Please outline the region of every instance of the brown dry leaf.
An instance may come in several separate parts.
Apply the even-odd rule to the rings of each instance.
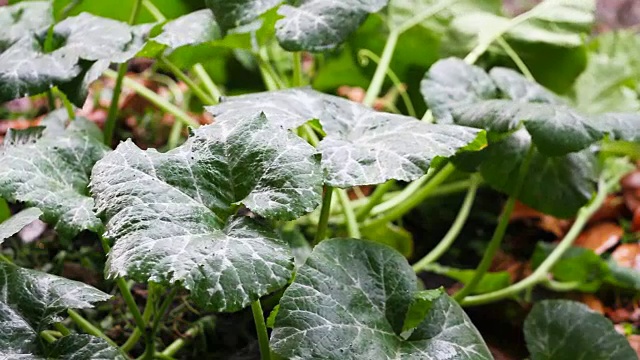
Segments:
[[[640,170],[635,170],[621,179],[620,183],[623,189],[627,190],[630,189],[640,189]]]
[[[549,215],[544,214],[517,201],[515,207],[510,219],[511,222],[519,220],[533,219],[538,221],[538,227],[559,237],[563,237],[565,235],[571,221],[559,219]]]
[[[499,250],[494,258],[494,259],[490,268],[490,272],[496,272],[505,271],[509,273],[511,282],[514,283],[526,277],[531,274],[532,270],[529,262],[525,262],[517,260],[513,255],[507,253]]]
[[[622,307],[613,309],[606,306],[605,311],[606,316],[614,323],[630,322],[633,318],[633,311]]]
[[[612,258],[618,265],[626,267],[640,270],[640,244],[636,243],[629,243],[625,244],[622,244],[615,249],[612,254]]]
[[[637,208],[634,213],[631,226],[631,231],[634,232],[640,232],[640,208]]]
[[[344,85],[337,88],[337,95],[348,98],[350,100],[355,102],[362,103],[366,95],[366,91],[362,88],[358,87],[353,87]],[[383,110],[386,106],[387,99],[379,98],[374,101],[373,108],[378,111]]]
[[[623,197],[614,195],[609,195],[603,204],[589,220],[588,223],[595,223],[600,222],[606,220],[616,220],[624,215],[625,207],[625,203]]]
[[[581,294],[580,301],[586,305],[594,311],[604,315],[605,311],[605,309],[604,305],[600,299],[594,295],[592,294]]]
[[[613,247],[617,245],[624,234],[624,230],[617,224],[610,222],[604,222],[593,226],[582,232],[575,242],[575,245],[581,247],[593,250],[598,255],[602,254]]]
[[[629,210],[633,212],[637,211],[640,207],[640,189],[628,189],[630,190],[625,190],[623,193],[624,200],[626,205]]]

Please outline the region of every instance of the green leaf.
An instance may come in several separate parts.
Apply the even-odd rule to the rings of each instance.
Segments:
[[[12,5],[0,7],[0,26],[3,30],[0,34],[0,53],[2,52],[25,35],[42,29],[50,25],[53,21],[51,9],[51,5],[49,1],[31,1],[27,2],[23,2]]]
[[[43,221],[55,225],[55,230],[64,238],[72,237],[82,230],[100,231],[102,224],[93,212],[94,202],[87,194],[87,186],[89,182],[89,174],[93,165],[110,150],[102,144],[100,132],[96,125],[83,118],[76,118],[64,131],[57,127],[55,118],[66,113],[61,109],[47,117],[44,123],[49,124],[38,141],[26,143],[6,144],[0,150],[0,192],[0,196],[11,202],[24,202],[33,207],[39,208],[43,213]]]
[[[613,140],[620,140],[632,142],[640,142],[640,116],[636,113],[609,113],[603,114],[593,117],[591,125],[603,132],[608,133]]]
[[[72,334],[63,337],[52,344],[47,352],[47,358],[59,358],[67,360],[123,360],[127,359],[118,349],[110,345],[103,339],[93,336],[81,334]]]
[[[520,192],[518,199],[527,205],[547,214],[562,218],[568,218],[574,216],[577,211],[588,202],[595,190],[595,182],[597,178],[597,169],[595,155],[588,149],[575,153],[571,153],[561,156],[547,156],[534,149],[529,171],[524,179],[523,187],[524,191]],[[518,172],[531,144],[531,138],[525,129],[518,131],[501,141],[492,144],[482,152],[483,159],[479,169],[485,181],[492,187],[509,195],[513,195],[515,191],[514,187]]]
[[[70,87],[75,90],[64,89],[76,106],[82,106],[86,93],[86,85],[95,79],[111,62],[122,63],[133,57],[143,45],[143,41],[140,37],[148,30],[148,26],[133,28],[124,23],[83,13],[75,17],[69,18],[55,25],[53,29],[53,37],[56,47],[49,52],[44,51],[44,44],[47,33],[46,29],[38,33],[25,35],[0,55],[0,101],[7,101],[12,99],[42,93],[53,86]]]
[[[69,16],[77,15],[84,12],[103,17],[121,21],[126,23],[131,16],[135,3],[139,0],[118,0],[117,6],[110,2],[104,1],[53,0],[53,10],[56,21],[60,21]],[[163,0],[149,0],[167,19],[172,19],[196,10],[203,7],[203,0],[187,1]],[[135,24],[142,24],[156,21],[156,19],[143,4],[140,9]]]
[[[281,46],[288,51],[308,51],[319,52],[333,49],[345,41],[347,37],[359,27],[370,13],[374,13],[382,9],[387,4],[387,0],[372,0],[368,1],[352,0],[302,0],[296,2],[296,6],[282,5],[277,13],[285,17],[276,23],[276,36]]]
[[[215,17],[224,35],[231,29],[252,23],[267,11],[277,6],[283,0],[205,0],[206,5],[212,10]]]
[[[638,291],[640,288],[640,271],[630,268],[624,267],[619,265],[613,260],[609,259],[606,263],[609,269],[609,274],[604,280],[605,282],[613,285],[618,287],[630,289]]]
[[[292,89],[254,93],[236,96],[222,97],[219,105],[204,107],[217,119],[222,119],[226,121],[234,121],[262,112],[276,126],[286,129],[294,129],[304,124],[311,119],[319,119],[322,115],[324,98],[328,95],[306,88],[294,88]]]
[[[405,259],[391,248],[368,241],[353,239],[333,239],[324,241],[317,246],[305,264],[299,269],[293,282],[282,297],[271,338],[271,347],[275,353],[286,358],[359,359],[392,358],[411,358],[432,359],[439,356],[454,359],[493,359],[480,335],[461,308],[444,293],[434,301],[426,315],[407,339],[400,336],[411,304],[418,295],[416,277]],[[410,325],[417,319],[411,318]],[[415,306],[411,313],[417,313]]]
[[[480,294],[487,293],[499,290],[509,286],[511,282],[509,273],[505,271],[499,272],[490,272],[485,274],[482,278],[480,282],[473,291],[474,294]],[[430,264],[426,269],[428,271],[447,276],[460,282],[466,284],[471,280],[475,272],[474,270],[465,270],[443,266],[436,264]]]
[[[507,41],[533,43],[543,43],[560,47],[578,47],[583,45],[583,36],[590,34],[594,20],[595,0],[545,0],[526,14],[526,20],[518,22],[516,26],[508,30],[504,36]],[[481,41],[510,26],[511,19],[490,13],[477,11],[467,13],[454,19],[451,24],[451,30],[458,39],[472,39],[476,41]]]
[[[437,125],[427,124],[411,117],[375,111],[358,103],[334,97],[328,98],[324,105],[325,111],[319,121],[327,135],[320,143],[318,147],[322,154],[322,163],[327,175],[327,184],[343,188],[362,185],[379,184],[391,179],[406,181],[412,181],[425,174],[433,162],[455,155],[458,151],[474,141],[480,133],[475,129],[453,125]]]
[[[0,222],[4,222],[6,220],[11,217],[11,211],[6,201],[2,198],[0,198]]]
[[[0,223],[0,245],[6,239],[12,236],[22,230],[26,226],[32,222],[38,219],[43,214],[41,210],[37,208],[28,208],[23,210],[11,217],[7,220]]]
[[[0,322],[3,330],[0,334],[0,354],[7,354],[13,356],[24,354],[37,354],[42,353],[39,343],[39,333],[52,323],[60,320],[59,315],[68,308],[79,309],[92,307],[92,303],[109,300],[110,296],[86,284],[33,270],[25,269],[6,263],[0,263]]]
[[[400,252],[404,257],[409,258],[413,255],[414,247],[414,241],[412,233],[400,226],[398,226],[392,223],[388,223],[374,227],[367,227],[362,229],[362,238],[386,245]]]
[[[538,150],[542,153],[556,156],[581,150],[602,138],[602,133],[592,127],[586,118],[564,104],[554,95],[536,83],[526,79],[515,71],[503,68],[493,68],[489,75],[480,68],[470,65],[459,59],[449,58],[434,64],[424,78],[421,88],[426,100],[438,121],[453,122],[463,125],[483,128],[489,131],[501,133],[514,131],[522,124],[526,128]]]
[[[624,336],[616,332],[611,322],[603,316],[589,309],[586,305],[576,302],[564,300],[546,300],[535,304],[524,324],[524,331],[527,347],[533,360],[581,359],[600,360],[618,359],[623,360],[634,360],[638,357]]]
[[[609,274],[609,267],[605,261],[592,250],[578,247],[571,247],[554,266],[551,271],[555,280],[563,282],[579,282],[578,290],[586,292],[594,292],[599,289],[603,281]],[[537,268],[552,251],[556,245],[539,242],[531,258],[531,262],[533,269]]]
[[[293,264],[290,249],[271,229],[251,219],[231,217],[241,203],[257,214],[272,219],[291,220],[314,209],[321,202],[322,176],[319,161],[312,146],[288,131],[270,124],[262,113],[236,121],[217,120],[214,124],[197,129],[184,145],[166,153],[159,153],[154,150],[142,151],[130,141],[123,143],[112,153],[97,163],[93,170],[91,187],[99,211],[107,220],[108,236],[117,240],[106,263],[109,276],[129,276],[136,280],[169,283],[182,281],[199,305],[219,311],[236,311],[262,296],[285,285],[290,277]]]
[[[218,119],[227,119],[231,121],[263,110],[268,118],[273,120],[275,125],[288,129],[297,127],[312,119],[319,119],[326,136],[320,143],[318,147],[322,154],[322,165],[327,175],[326,181],[329,185],[343,188],[352,186],[382,183],[390,179],[410,181],[422,176],[432,164],[455,154],[477,139],[482,133],[472,128],[450,125],[429,125],[411,117],[375,111],[365,106],[339,97],[328,95],[306,88],[299,88],[222,98],[222,104],[206,108]]]
[[[444,293],[443,288],[419,291],[414,296],[406,314],[402,330],[403,335],[408,332],[413,330],[422,323],[433,306],[435,301],[439,299]],[[402,336],[406,339],[408,336]]]

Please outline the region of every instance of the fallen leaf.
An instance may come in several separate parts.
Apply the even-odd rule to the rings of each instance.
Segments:
[[[589,220],[589,223],[595,223],[607,220],[616,220],[621,217],[622,217],[625,210],[625,203],[623,197],[614,195],[609,195],[606,199],[602,206],[595,212]]]
[[[628,335],[627,338],[631,347],[635,350],[638,355],[640,355],[640,335]]]
[[[545,231],[553,234],[559,237],[563,237],[568,229],[571,221],[559,219],[549,215],[542,213],[519,202],[517,202],[511,216],[510,221],[527,220],[532,219],[537,221],[537,226]]]
[[[593,250],[598,255],[602,254],[613,247],[617,245],[624,234],[624,230],[617,224],[610,222],[604,222],[593,226],[582,232],[575,242],[575,245],[581,247]]]
[[[631,231],[634,232],[640,232],[640,208],[637,208],[634,213],[631,226]]]
[[[599,312],[597,313],[603,314],[605,313],[605,309],[604,305],[600,299],[594,295],[592,294],[581,294],[580,301],[586,305],[594,311]]]
[[[626,267],[640,270],[640,244],[636,243],[629,243],[625,244],[622,244],[615,249],[612,254],[612,258],[618,265]]]
[[[640,189],[640,170],[635,170],[621,179],[620,183],[623,189],[627,190],[628,189]]]

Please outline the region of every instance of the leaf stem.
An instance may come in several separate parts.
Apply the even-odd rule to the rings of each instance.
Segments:
[[[58,330],[63,336],[67,336],[71,334],[71,333],[62,323],[58,322],[57,322],[53,325],[56,330]]]
[[[126,342],[121,346],[121,350],[127,354],[136,345],[143,333],[137,325],[133,330],[132,334]],[[143,312],[142,317],[145,324],[148,324],[153,314],[154,309],[153,302],[149,302],[149,298],[154,295],[150,288],[147,303]]]
[[[471,293],[480,282],[492,263],[494,257],[500,247],[510,220],[511,215],[514,209],[516,200],[519,196],[523,186],[525,178],[528,172],[531,161],[535,152],[535,146],[531,144],[523,161],[519,169],[512,195],[508,198],[492,237],[477,268],[469,282],[457,293],[453,297],[456,301],[461,302],[465,297]]]
[[[215,84],[204,68],[201,63],[196,63],[192,68],[195,74],[199,77],[202,82],[204,86],[213,98],[215,104],[217,104],[222,96],[222,92]]]
[[[313,245],[316,245],[326,238],[329,216],[331,212],[331,207],[332,195],[334,191],[333,187],[325,185],[324,193],[321,207],[320,218],[318,222],[317,230]]]
[[[207,94],[190,78],[177,66],[164,56],[160,56],[159,61],[165,66],[180,80],[201,100],[203,104],[207,105],[211,105],[217,103],[217,101],[213,99]]]
[[[512,47],[508,43],[502,36],[501,36],[496,39],[496,41],[503,49],[506,53],[516,65],[522,74],[529,80],[534,82],[536,81],[533,75],[527,66],[522,59]]]
[[[49,331],[45,330],[44,330],[40,332],[40,336],[46,341],[49,343],[53,343],[57,340]]]
[[[258,339],[261,356],[261,360],[271,360],[271,353],[269,345],[269,340],[261,304],[259,299],[251,303],[251,308],[256,328]]]
[[[388,36],[379,62],[371,82],[365,96],[363,103],[367,106],[372,106],[375,100],[379,95],[381,91],[385,76],[390,65],[391,60],[400,35],[409,29],[437,13],[456,1],[457,0],[444,0],[419,13],[396,28],[391,30]]]
[[[199,127],[199,124],[179,108],[149,89],[134,80],[125,77],[122,84],[129,88],[130,88],[162,110],[175,116],[177,120],[181,121],[186,125],[195,128]],[[104,73],[105,76],[115,79],[117,75],[113,70],[106,70]]]
[[[179,285],[174,285],[170,292],[165,298],[159,307],[158,311],[155,312],[154,319],[152,326],[152,336],[156,334],[159,326],[168,308],[172,303],[179,288]]]
[[[119,102],[119,98],[121,93],[123,80],[125,75],[128,68],[128,63],[124,62],[126,63],[119,64],[117,70],[117,75],[115,80],[115,84],[113,89],[112,98],[108,111],[107,119],[106,119],[104,127],[104,142],[107,146],[111,146],[112,141],[115,130],[117,118]]]
[[[158,8],[149,0],[142,0],[142,4],[149,13],[153,16],[156,21],[161,22],[166,21],[166,18]]]
[[[413,269],[417,273],[425,269],[430,264],[439,259],[451,246],[459,234],[468,217],[475,198],[476,193],[480,182],[480,174],[473,174],[471,177],[471,182],[462,205],[452,226],[437,246],[426,255],[423,258],[413,265]]]
[[[413,193],[402,202],[398,204],[387,212],[372,220],[364,223],[363,228],[374,228],[396,220],[400,218],[424,201],[431,193],[455,171],[455,166],[448,162],[441,170],[429,172],[423,181],[426,181],[426,185]]]
[[[361,222],[366,220],[372,209],[381,202],[384,196],[389,190],[395,186],[396,182],[395,180],[390,180],[386,182],[377,186],[372,195],[367,198],[367,203],[363,206],[356,212],[356,216],[357,220]]]
[[[347,227],[347,232],[349,237],[358,239],[361,238],[360,228],[359,228],[357,220],[346,190],[336,188],[335,191],[338,196],[338,200],[341,206],[344,216]]]
[[[68,309],[67,312],[72,321],[81,329],[87,333],[87,334],[95,336],[103,339],[112,346],[117,347],[117,344],[107,336],[98,328],[91,323],[74,310],[72,309]]]
[[[5,262],[9,264],[13,264],[13,261],[4,255],[2,254],[0,254],[0,261],[1,261]]]
[[[204,321],[209,319],[209,317],[205,317],[198,320],[196,324],[187,330],[183,336],[177,339],[163,350],[161,354],[170,357],[174,355],[187,344],[197,335],[201,332]]]
[[[551,253],[535,270],[531,275],[515,284],[509,286],[494,292],[468,297],[460,302],[466,306],[474,306],[496,301],[509,297],[514,296],[522,291],[530,288],[537,284],[548,280],[548,273],[558,261],[571,246],[582,230],[589,219],[603,204],[609,191],[613,184],[607,184],[602,178],[598,184],[598,190],[595,196],[589,204],[580,209],[575,221],[569,231]]]
[[[295,87],[299,87],[303,85],[302,63],[302,59],[301,52],[293,52],[293,69],[292,86]]]

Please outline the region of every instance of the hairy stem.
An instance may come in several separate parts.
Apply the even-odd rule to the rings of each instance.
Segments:
[[[348,196],[346,190],[342,189],[334,189],[338,196],[338,200],[341,206],[344,216],[347,227],[348,236],[352,238],[361,238],[361,234],[360,231],[355,214]]]
[[[256,328],[258,339],[261,356],[261,360],[271,360],[271,353],[269,345],[269,339],[261,304],[259,299],[251,303],[251,308]]]
[[[508,199],[486,250],[471,280],[459,291],[453,297],[456,301],[460,302],[474,290],[490,267],[494,257],[499,249],[507,229],[515,204],[516,200],[521,192],[524,181],[529,169],[529,166],[535,150],[535,147],[532,143],[519,169],[514,189],[512,194]]]
[[[334,191],[333,187],[329,186],[325,186],[325,189],[322,202],[319,222],[318,223],[316,235],[313,244],[316,245],[326,238],[329,216],[331,211],[331,207],[332,195]]]
[[[199,123],[198,123],[179,108],[149,89],[134,80],[125,77],[123,81],[123,85],[130,88],[162,110],[175,116],[177,120],[188,126],[195,128],[199,127]],[[115,79],[117,76],[115,72],[111,70],[106,70],[104,73],[105,76]]]
[[[413,265],[413,269],[417,273],[425,269],[430,264],[434,262],[442,256],[451,246],[459,234],[468,217],[475,198],[476,193],[480,182],[480,177],[478,173],[471,176],[471,182],[461,208],[460,209],[454,222],[449,230],[437,246],[426,255],[423,258]]]
[[[168,59],[163,56],[158,60],[165,66],[180,80],[196,95],[204,105],[211,105],[217,103],[217,101],[213,99],[207,94],[177,66]]]
[[[104,339],[106,342],[115,347],[117,347],[117,344],[107,336],[99,329],[92,324],[73,309],[68,309],[67,312],[72,321],[81,329],[88,334]]]
[[[192,68],[194,72],[202,82],[204,86],[211,95],[215,101],[214,104],[218,103],[220,98],[222,97],[222,93],[208,74],[204,68],[201,63],[196,63]]]
[[[368,222],[364,223],[363,228],[374,228],[399,219],[421,203],[443,182],[455,171],[455,167],[450,163],[448,163],[440,170],[436,172],[431,172],[426,180],[426,185],[413,193],[407,198],[396,206],[380,216]]]
[[[112,141],[116,125],[120,94],[121,96],[122,85],[128,66],[128,62],[123,63],[118,65],[117,75],[112,95],[111,103],[109,107],[106,121],[104,127],[104,143],[108,146],[110,146]],[[128,21],[128,24],[132,25],[135,21],[140,11],[142,0],[136,0],[133,5],[133,8]]]
[[[602,205],[606,199],[606,196],[611,187],[602,180],[599,180],[598,192],[591,202],[579,211],[575,221],[569,231],[547,258],[539,265],[531,275],[515,284],[509,286],[494,292],[468,297],[461,302],[462,305],[469,306],[481,305],[517,295],[520,292],[530,288],[537,284],[548,280],[548,273],[558,261],[571,246],[582,230],[589,219]]]

